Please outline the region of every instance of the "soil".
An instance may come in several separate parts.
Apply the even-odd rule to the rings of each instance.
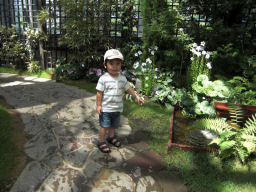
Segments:
[[[17,156],[16,157],[17,163],[16,167],[13,168],[10,173],[5,180],[1,183],[0,184],[0,192],[4,192],[9,191],[12,186],[24,168],[26,164],[27,160],[27,156],[25,155],[23,147],[25,143],[27,140],[27,138],[24,132],[24,125],[20,116],[19,112],[12,107],[12,106],[7,103],[4,97],[0,96],[0,104],[6,108],[10,116],[13,128],[12,137],[13,140],[17,147],[18,151],[19,151]]]

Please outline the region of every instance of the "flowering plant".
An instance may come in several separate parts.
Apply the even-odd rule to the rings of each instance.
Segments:
[[[89,68],[88,73],[86,75],[89,80],[93,82],[97,82],[99,78],[102,74],[102,69],[98,68]]]
[[[135,57],[139,57],[140,61],[137,61],[133,66],[135,75],[138,75],[140,79],[141,83],[141,86],[140,91],[144,94],[148,96],[152,93],[153,93],[153,89],[155,88],[156,84],[158,68],[156,68],[155,63],[155,53],[158,49],[157,45],[152,48],[149,48],[148,51],[146,60],[141,59],[145,57],[141,56],[143,55],[142,51],[137,51],[139,52],[135,53]]]
[[[203,74],[209,77],[210,73],[210,69],[212,68],[210,60],[210,57],[212,53],[204,50],[205,46],[205,42],[203,41],[199,44],[201,45],[198,45],[195,43],[194,42],[190,50],[192,53],[192,57],[190,58],[191,62],[191,64],[187,72],[187,80],[188,88],[191,89],[194,82],[196,82],[198,76],[202,74]]]

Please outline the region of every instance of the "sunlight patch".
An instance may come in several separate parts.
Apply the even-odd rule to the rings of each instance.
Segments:
[[[19,81],[15,81],[13,82],[2,84],[1,83],[0,87],[3,87],[14,86],[22,84],[24,82]]]

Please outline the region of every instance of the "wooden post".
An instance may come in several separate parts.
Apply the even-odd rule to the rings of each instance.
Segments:
[[[43,70],[47,68],[45,64],[44,49],[43,45],[43,41],[41,40],[39,40],[39,47],[40,61],[41,69],[43,69]],[[42,0],[37,0],[37,9],[38,13],[36,14],[40,14],[39,13],[42,9]],[[37,19],[38,25],[38,29],[39,33],[43,33],[44,32],[43,29],[42,23],[38,20]]]

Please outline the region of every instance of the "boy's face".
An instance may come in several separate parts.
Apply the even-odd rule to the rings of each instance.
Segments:
[[[108,60],[106,63],[105,67],[110,75],[115,77],[119,75],[118,74],[121,69],[122,60],[118,59],[111,59],[113,60]]]

